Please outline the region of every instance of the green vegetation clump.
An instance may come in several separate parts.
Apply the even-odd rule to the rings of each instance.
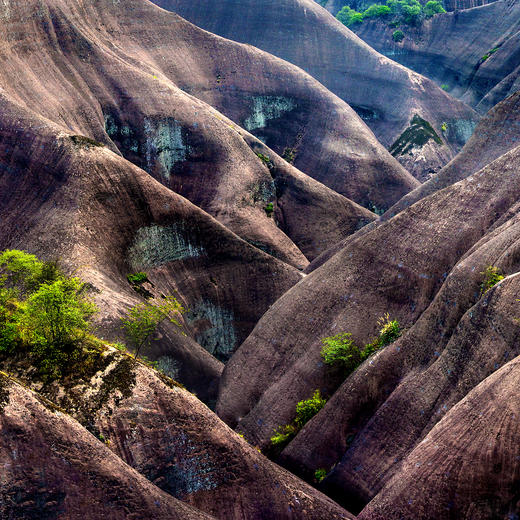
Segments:
[[[378,350],[388,345],[393,342],[401,336],[402,332],[401,326],[397,320],[392,320],[387,312],[386,314],[377,321],[380,328],[378,337],[373,341],[360,348],[354,344],[350,333],[341,333],[337,335],[321,339],[323,346],[321,352],[321,356],[325,364],[340,371],[344,377],[355,371],[360,364]]]
[[[271,217],[274,211],[274,206],[272,202],[269,202],[264,208],[265,211],[268,217]]]
[[[90,329],[89,320],[96,311],[96,307],[88,298],[85,284],[77,278],[67,277],[55,262],[42,262],[35,256],[19,250],[8,250],[0,254],[0,354],[11,354],[25,351],[33,355],[38,372],[46,379],[54,379],[61,376],[63,368],[76,360],[81,354]]]
[[[79,147],[88,149],[91,147],[104,147],[104,144],[103,144],[88,137],[81,135],[71,135],[70,138],[74,145]]]
[[[137,272],[139,273],[129,274],[127,275],[127,279],[130,284],[135,285],[140,285],[144,283],[149,281],[148,278],[147,274],[143,272]]]
[[[354,344],[350,333],[341,333],[334,336],[324,338],[321,340],[323,345],[321,352],[321,356],[325,364],[338,369],[347,374],[353,372],[359,365],[362,361],[362,357],[360,349]]]
[[[363,21],[363,14],[352,9],[348,6],[344,6],[338,13],[336,17],[339,21],[347,27],[351,28],[362,23]]]
[[[392,145],[389,150],[391,154],[395,157],[401,156],[412,151],[413,147],[423,147],[429,140],[433,140],[436,144],[443,145],[442,141],[430,123],[415,114],[412,119],[409,126]]]
[[[441,129],[443,133],[447,131],[448,127],[447,123],[445,122],[443,122],[441,126]]]
[[[445,91],[449,91],[449,85],[446,84],[442,84],[441,87],[441,89]]]
[[[486,61],[491,55],[498,51],[499,47],[494,47],[496,48],[491,49],[485,54],[483,55],[481,59],[482,61]]]
[[[269,156],[265,155],[261,153],[257,152],[256,154],[259,159],[267,166],[269,167],[272,164]]]
[[[291,164],[293,164],[296,157],[296,150],[293,148],[285,148],[282,155],[282,158],[286,161]]]
[[[354,10],[347,5],[340,10],[336,16],[339,21],[348,27],[352,28],[360,24],[365,20],[370,19],[381,19],[386,20],[389,27],[397,27],[401,24],[412,26],[419,26],[424,20],[432,17],[438,14],[446,12],[440,1],[434,0],[428,1],[424,6],[417,0],[387,0],[385,4],[374,4],[370,6],[363,12],[358,12]],[[394,41],[402,41],[396,40],[394,37]]]
[[[438,1],[434,0],[429,0],[424,6],[423,11],[424,9],[424,14],[426,18],[430,18],[438,14],[446,13],[446,11],[443,7],[442,3]]]
[[[485,294],[488,291],[493,287],[499,282],[504,279],[504,275],[502,275],[500,269],[494,266],[489,265],[485,270],[485,271],[480,273],[484,278],[481,284],[481,295]]]
[[[321,410],[327,402],[322,396],[318,388],[309,399],[298,402],[296,406],[296,417],[290,424],[279,427],[271,438],[271,442],[272,446],[282,449],[290,442],[309,420]]]
[[[391,14],[391,8],[386,5],[378,4],[373,4],[366,9],[363,13],[363,19],[376,18],[382,18],[387,16]]]
[[[404,35],[403,31],[399,30],[397,30],[392,33],[392,39],[396,42],[401,42],[404,38],[405,35]]]
[[[391,319],[389,313],[387,313],[378,320],[378,325],[381,327],[379,331],[379,336],[377,340],[380,348],[384,347],[398,339],[401,336],[402,332],[399,322]]]
[[[325,478],[327,474],[327,470],[324,468],[320,468],[316,470],[314,476],[317,483],[321,483]]]
[[[130,284],[135,291],[143,297],[148,299],[153,298],[153,294],[147,289],[142,285],[146,282],[150,283],[153,286],[148,277],[147,273],[143,272],[136,273],[127,275],[127,279]]]
[[[131,308],[121,320],[123,328],[128,338],[135,349],[135,353],[134,357],[137,361],[140,352],[143,347],[149,345],[159,325],[166,320],[174,324],[177,328],[181,329],[182,325],[178,318],[186,310],[177,299],[172,296],[168,297],[164,297],[160,303],[146,302],[137,305]]]

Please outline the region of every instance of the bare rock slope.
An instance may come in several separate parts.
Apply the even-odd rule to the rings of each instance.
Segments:
[[[480,113],[484,113],[497,103],[517,90],[519,85],[520,59],[518,43],[520,36],[520,4],[514,0],[501,0],[478,7],[470,5],[454,12],[438,15],[422,23],[419,28],[401,27],[406,37],[400,42],[395,42],[392,38],[393,29],[383,22],[365,22],[355,30],[361,38],[379,52],[432,79],[439,85],[443,85],[452,95],[475,107]]]
[[[1,248],[14,247],[31,250],[46,258],[61,256],[93,285],[101,311],[100,324],[108,338],[121,337],[119,316],[140,298],[125,279],[128,273],[145,270],[155,287],[153,294],[176,294],[190,311],[185,317],[186,339],[165,326],[149,355],[205,399],[212,400],[222,364],[249,333],[266,308],[299,279],[309,260],[376,217],[373,213],[337,192],[347,193],[367,207],[387,207],[418,184],[390,155],[351,109],[301,70],[261,51],[210,34],[144,0],[121,3],[99,0],[86,3],[51,0],[9,4],[1,16],[0,126]],[[333,189],[304,174],[236,123],[258,131],[290,160],[300,156],[312,175],[323,178]],[[234,121],[195,96],[199,96],[233,117]],[[286,150],[294,139],[303,146]]]
[[[485,266],[495,265],[507,274],[518,271],[518,169],[520,151],[517,147],[472,176],[422,200],[381,225],[347,242],[347,246],[281,297],[264,316],[224,370],[217,409],[223,418],[253,441],[266,448],[274,429],[293,420],[296,402],[309,397],[317,387],[331,399],[282,452],[282,460],[293,469],[310,477],[320,467],[330,472],[322,485],[331,495],[356,513],[375,496],[393,475],[399,475],[400,464],[444,414],[478,384],[517,354],[518,329],[513,311],[516,279],[507,279],[483,297],[480,290]],[[356,343],[362,346],[375,336],[378,318],[387,312],[409,330],[396,342],[369,359],[339,387],[320,359],[321,338],[342,332],[351,332]]]
[[[411,124],[415,114],[433,127],[441,137],[434,147],[428,138],[429,147],[418,146],[415,154],[416,172],[418,176],[430,170],[436,171],[455,154],[469,137],[478,118],[473,110],[448,95],[431,81],[403,67],[375,52],[313,0],[292,0],[281,2],[266,0],[261,2],[228,0],[222,2],[177,0],[154,0],[157,5],[176,12],[199,26],[233,40],[252,44],[301,67],[357,110],[385,146],[390,147]],[[441,127],[447,120],[456,131],[448,136],[442,136]]]

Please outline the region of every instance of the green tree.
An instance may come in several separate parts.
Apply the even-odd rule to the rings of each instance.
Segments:
[[[502,275],[500,269],[494,266],[490,265],[484,270],[486,271],[479,273],[484,276],[483,282],[481,284],[481,295],[485,294],[488,291],[493,287],[499,282],[504,279],[504,275]]]
[[[34,350],[44,358],[53,359],[60,357],[59,353],[64,354],[68,359],[84,338],[89,329],[88,321],[95,312],[96,308],[86,295],[85,285],[77,278],[65,278],[49,283],[44,283],[20,305],[21,311],[19,318],[19,325],[22,339],[27,343],[34,346]]]
[[[339,21],[349,28],[362,23],[363,19],[363,14],[352,9],[348,6],[344,6],[338,13],[336,17]]]
[[[311,398],[298,402],[296,406],[296,415],[295,424],[298,429],[300,429],[313,417],[321,410],[326,403],[326,399],[322,397],[319,389],[317,389]]]
[[[135,349],[135,360],[137,360],[139,353],[143,347],[149,345],[159,325],[166,320],[168,320],[179,328],[183,327],[178,318],[186,310],[175,297],[170,296],[165,298],[159,303],[146,302],[132,307],[122,319],[123,327],[130,341],[133,345]]]
[[[400,42],[404,39],[404,35],[403,31],[399,30],[397,30],[392,33],[392,39],[396,42]]]
[[[386,5],[374,4],[369,7],[363,12],[363,19],[375,18],[379,18],[387,16],[391,13],[391,8]]]
[[[442,3],[436,0],[429,0],[424,6],[424,13],[427,18],[433,17],[437,14],[446,13],[446,11],[443,7]]]

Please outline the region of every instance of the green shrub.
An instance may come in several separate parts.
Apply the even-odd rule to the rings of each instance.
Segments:
[[[341,333],[334,336],[324,338],[321,340],[323,345],[321,352],[321,356],[325,364],[343,371],[347,375],[354,371],[361,362],[361,354],[360,349],[354,344],[350,333]]]
[[[388,312],[378,320],[378,323],[381,328],[379,333],[378,341],[381,348],[393,342],[400,337],[402,332],[399,322],[396,320],[391,320]]]
[[[274,435],[270,439],[273,446],[282,447],[288,444],[295,436],[297,432],[296,427],[292,424],[282,426],[275,430]]]
[[[442,132],[446,132],[448,128],[448,126],[446,122],[443,122],[441,126],[441,130]]]
[[[482,56],[481,60],[484,61],[485,61],[500,48],[496,47],[487,52],[487,53]]]
[[[271,166],[271,162],[270,157],[267,156],[261,153],[257,152],[256,154],[259,159],[267,166]]]
[[[397,320],[391,320],[389,314],[387,313],[377,321],[380,328],[378,337],[371,342],[367,344],[361,349],[356,346],[351,338],[351,333],[344,333],[322,339],[323,346],[321,352],[321,356],[325,364],[341,370],[345,376],[353,372],[366,359],[378,350],[393,342],[401,336],[402,330]]]
[[[58,359],[62,354],[69,357],[85,337],[89,329],[88,321],[96,310],[94,304],[86,297],[84,284],[76,278],[70,278],[42,284],[27,300],[22,306],[23,311],[19,320],[22,339],[35,347],[36,352],[46,359]]]
[[[391,8],[386,5],[377,4],[373,4],[366,9],[363,13],[363,19],[376,18],[381,18],[387,16],[391,14]]]
[[[499,282],[504,279],[504,275],[502,275],[500,269],[494,266],[489,265],[485,270],[486,271],[479,273],[484,276],[483,282],[481,284],[481,295],[485,294],[488,291]]]
[[[314,475],[316,482],[321,483],[325,478],[327,474],[327,470],[324,468],[320,468],[316,470]]]
[[[339,21],[349,28],[356,26],[363,22],[363,14],[352,9],[348,6],[344,6],[337,14],[336,17]]]
[[[441,87],[441,89],[445,91],[449,91],[449,85],[446,84],[442,84]]]
[[[274,211],[274,206],[272,202],[269,202],[264,208],[265,211],[267,216],[270,217],[271,217]]]
[[[446,11],[443,7],[442,3],[438,1],[434,0],[429,0],[424,6],[424,13],[427,19],[428,18],[432,17],[437,14],[446,13]]]
[[[315,415],[321,410],[326,403],[326,399],[322,397],[319,389],[317,389],[311,398],[298,402],[296,406],[296,413],[295,424],[298,429],[300,429]]]
[[[399,30],[397,30],[392,33],[392,39],[396,42],[400,42],[404,39],[404,35],[403,31]]]
[[[318,388],[310,399],[299,401],[296,406],[296,417],[290,424],[282,426],[275,430],[273,435],[270,439],[272,446],[281,450],[292,440],[308,421],[321,410],[326,403],[326,400],[321,395]]]
[[[127,275],[127,279],[130,284],[135,285],[140,285],[144,283],[149,281],[148,278],[147,274],[144,272],[137,272],[139,273],[129,274]]]
[[[296,157],[296,151],[294,148],[290,148],[286,147],[283,152],[282,157],[282,158],[288,162],[288,163],[293,164]]]
[[[19,250],[8,250],[0,254],[0,353],[12,353],[18,349],[25,349],[33,355],[35,365],[41,375],[48,379],[59,377],[64,367],[70,363],[83,349],[83,343],[89,331],[89,320],[97,309],[87,296],[86,287],[79,279],[65,276],[56,262],[42,262],[35,256]]]

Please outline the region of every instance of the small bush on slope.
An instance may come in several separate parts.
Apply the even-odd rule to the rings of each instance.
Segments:
[[[163,321],[168,320],[179,328],[183,327],[178,318],[185,310],[183,306],[173,296],[163,298],[162,303],[153,303],[148,301],[144,303],[137,305],[130,309],[122,319],[122,324],[127,336],[135,349],[135,359],[137,360],[139,353],[143,347],[149,345],[158,327]]]
[[[281,449],[290,442],[309,420],[321,410],[326,403],[326,399],[322,397],[319,389],[317,389],[311,398],[298,402],[296,406],[296,416],[292,423],[281,427],[276,430],[270,440],[272,445]]]
[[[490,265],[484,270],[486,271],[479,273],[485,276],[481,285],[481,295],[485,294],[489,290],[495,285],[499,282],[504,279],[504,275],[502,275],[499,268]]]

